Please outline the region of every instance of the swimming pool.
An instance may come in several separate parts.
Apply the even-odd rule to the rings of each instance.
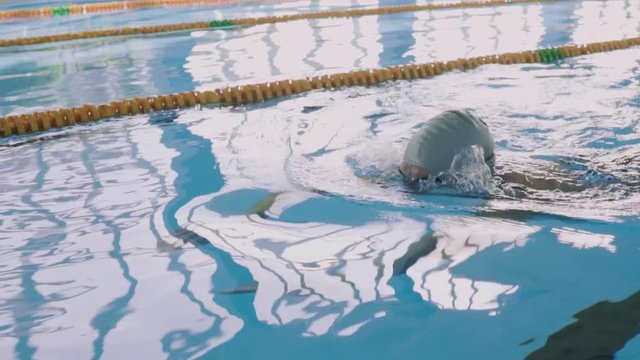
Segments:
[[[428,79],[307,94],[250,106],[170,111],[0,140],[0,358],[61,358],[382,359],[417,356],[439,359],[498,359],[543,358],[581,344],[573,355],[614,354],[617,359],[639,359],[638,319],[640,255],[640,48],[571,58],[556,64],[490,65]],[[309,20],[236,29],[111,38],[0,49],[0,115],[117,99],[395,65],[638,36],[640,32],[640,2],[614,1],[570,1],[334,19]],[[420,122],[448,108],[470,108],[491,126],[496,141],[498,170],[579,183],[580,191],[529,190],[524,199],[493,189],[493,179],[469,178],[470,188],[407,190],[395,170],[404,144]],[[152,24],[316,10],[352,6],[386,6],[410,1],[333,1],[306,1],[205,8],[157,9],[0,23],[2,38],[138,24]]]

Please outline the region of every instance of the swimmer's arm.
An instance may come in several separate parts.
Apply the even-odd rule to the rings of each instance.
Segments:
[[[522,185],[529,189],[538,190],[545,190],[549,191],[558,190],[565,192],[575,192],[584,190],[586,186],[567,181],[563,181],[551,178],[547,178],[540,176],[530,175],[514,172],[508,172],[499,175],[505,183],[509,183]]]

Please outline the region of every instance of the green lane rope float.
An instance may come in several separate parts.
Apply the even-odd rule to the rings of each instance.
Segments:
[[[354,9],[305,13],[279,16],[271,16],[252,18],[244,18],[228,20],[218,20],[209,22],[203,21],[197,22],[113,29],[108,29],[42,36],[0,40],[0,47],[19,46],[83,39],[158,33],[193,30],[202,30],[210,28],[233,26],[251,26],[265,24],[277,23],[308,19],[333,18],[340,18],[375,15],[383,15],[400,13],[446,9],[488,7],[509,4],[517,4],[551,2],[560,0],[486,0],[484,1],[475,1],[419,5],[394,6],[363,9]],[[226,25],[218,25],[222,23]]]
[[[165,7],[187,6],[224,5],[230,5],[234,4],[247,3],[247,1],[237,0],[136,0],[134,1],[123,1],[103,2],[54,7],[8,10],[0,11],[0,20],[9,20],[23,18],[46,17],[50,16],[69,15],[105,12],[115,12],[148,8]]]
[[[204,105],[243,105],[307,92],[318,89],[337,89],[344,87],[375,85],[386,81],[407,80],[430,77],[451,71],[472,69],[485,64],[502,64],[547,63],[570,57],[629,48],[640,45],[640,37],[579,45],[570,45],[547,49],[459,59],[450,61],[388,67],[379,69],[358,71],[319,76],[295,80],[287,80],[225,88],[201,92],[196,91],[183,93],[128,99],[99,105],[87,104],[77,107],[8,116],[4,118],[0,117],[0,136],[31,133],[103,119],[176,109],[181,109]]]
[[[234,20],[214,20],[209,23],[209,27],[211,28],[226,27],[230,27],[235,25],[233,21]]]
[[[70,8],[68,7],[55,7],[51,9],[52,16],[53,15],[66,15],[70,14]]]
[[[563,53],[556,48],[551,48],[547,49],[542,49],[537,51],[539,57],[541,62],[544,63],[552,63],[558,60],[562,60],[565,56]]]

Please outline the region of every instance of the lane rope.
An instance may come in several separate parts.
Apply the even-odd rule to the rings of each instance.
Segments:
[[[409,12],[449,9],[488,7],[503,5],[534,3],[556,2],[562,0],[482,0],[476,1],[420,5],[409,5],[359,9],[336,10],[295,14],[289,15],[207,21],[161,25],[94,30],[80,32],[0,40],[0,47],[20,46],[47,43],[75,40],[144,34],[149,34],[193,30],[201,30],[215,28],[223,28],[237,26],[251,26],[286,22],[298,20],[329,18],[343,18],[376,15],[385,15]]]
[[[49,7],[9,10],[0,11],[0,20],[10,20],[14,19],[44,17],[74,15],[93,13],[115,12],[119,12],[150,8],[167,7],[206,6],[227,5],[238,4],[255,3],[248,0],[137,0],[133,1],[123,1],[103,2],[53,7]]]
[[[91,122],[99,120],[167,110],[182,109],[205,105],[230,105],[235,106],[270,100],[320,89],[338,89],[345,87],[376,85],[387,81],[408,80],[432,77],[449,71],[474,69],[481,65],[495,64],[553,63],[565,58],[629,48],[640,45],[640,37],[626,39],[577,45],[573,45],[511,53],[458,59],[449,61],[386,67],[378,69],[357,71],[310,77],[296,80],[286,80],[231,87],[202,92],[196,91],[122,100],[99,105],[87,104],[81,106],[9,116],[5,118],[0,117],[0,136],[8,136],[39,132],[62,127]]]

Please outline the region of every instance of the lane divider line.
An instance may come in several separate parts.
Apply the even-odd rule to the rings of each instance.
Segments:
[[[207,21],[148,26],[93,30],[73,33],[68,33],[0,40],[0,47],[21,46],[65,41],[130,35],[162,33],[179,31],[200,30],[215,28],[235,26],[251,26],[309,19],[336,18],[344,18],[377,15],[385,15],[410,12],[451,9],[489,7],[504,5],[555,2],[562,0],[482,0],[475,1],[419,5],[408,5],[358,9],[337,10],[303,13],[289,15]]]
[[[444,62],[435,62],[397,66],[310,77],[296,80],[286,80],[231,87],[201,92],[195,91],[165,95],[134,98],[97,105],[87,104],[75,107],[10,116],[0,118],[0,137],[46,131],[50,129],[91,122],[99,120],[167,110],[182,109],[205,105],[230,105],[235,106],[270,100],[321,89],[339,89],[343,87],[370,86],[389,81],[408,80],[433,77],[451,71],[473,69],[486,64],[552,63],[567,58],[640,46],[640,37],[578,45],[568,45],[560,47],[458,59]]]
[[[245,4],[259,3],[259,2],[247,0],[137,0],[133,1],[122,1],[102,2],[53,7],[32,8],[0,11],[0,20],[9,20],[25,18],[60,16],[77,15],[91,13],[119,12],[150,8],[167,7],[206,6]]]

